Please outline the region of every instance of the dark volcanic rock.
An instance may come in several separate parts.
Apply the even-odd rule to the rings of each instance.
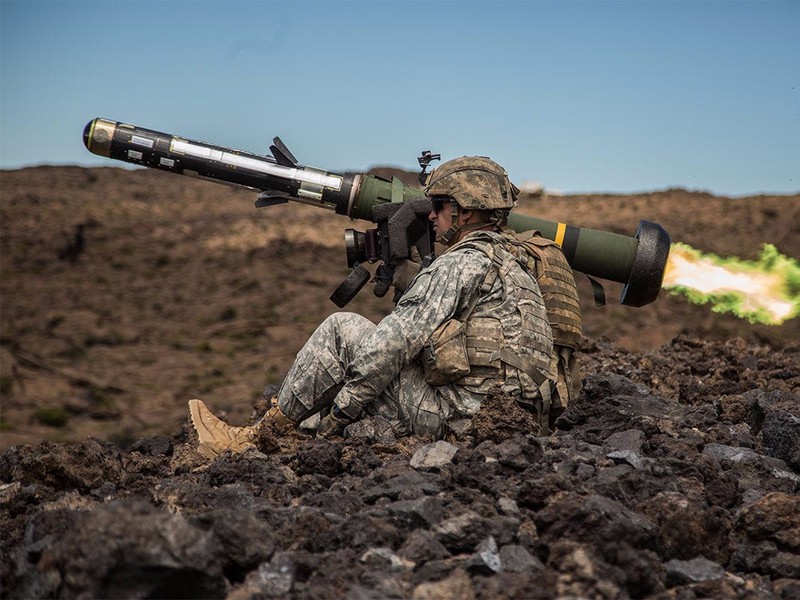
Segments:
[[[502,562],[498,550],[497,544],[494,537],[490,536],[485,539],[477,546],[473,555],[465,561],[464,565],[470,572],[490,575],[498,572],[502,570]]]
[[[393,516],[396,520],[411,528],[418,527],[431,527],[438,523],[442,518],[444,513],[441,501],[439,499],[431,497],[422,497],[411,500],[406,500],[394,502],[387,507],[389,514]]]
[[[485,519],[473,511],[466,511],[442,522],[434,528],[434,534],[437,540],[452,551],[466,551],[473,550],[478,543],[487,535],[488,529]]]
[[[386,444],[394,443],[397,439],[395,435],[393,427],[389,421],[379,416],[370,416],[350,424],[345,429],[344,434],[348,439],[355,440],[362,440],[373,443]]]
[[[349,426],[347,439],[323,440],[300,436],[280,441],[270,453],[225,454],[208,463],[181,437],[143,439],[121,448],[91,439],[81,443],[10,447],[0,457],[0,565],[4,597],[448,598],[586,597],[591,598],[793,598],[800,578],[800,474],[797,461],[797,387],[792,377],[765,380],[762,372],[792,373],[791,356],[735,343],[715,344],[680,338],[660,351],[636,356],[601,344],[589,345],[585,362],[598,366],[597,373],[587,373],[583,394],[558,418],[555,432],[541,437],[529,414],[499,395],[444,443],[415,438],[396,439],[379,419]]]
[[[137,452],[151,456],[167,456],[172,454],[173,450],[173,443],[171,439],[165,436],[158,436],[156,437],[143,439],[135,442],[128,448],[128,452]]]
[[[671,560],[665,564],[668,585],[679,585],[683,584],[722,579],[725,575],[725,571],[719,564],[701,557],[689,561]]]
[[[395,500],[399,499],[401,495],[407,499],[413,499],[426,494],[430,495],[438,493],[440,489],[437,475],[416,471],[410,468],[407,472],[402,472],[387,479],[367,486],[362,492],[364,500],[369,503],[373,502],[383,497]]]
[[[79,444],[60,444],[45,442],[35,448],[24,446],[10,447],[0,458],[0,481],[18,481],[24,485],[33,484],[43,484],[58,490],[75,490],[86,492],[106,482],[117,483],[122,476],[121,453],[113,444],[100,442],[96,440],[88,440]]]
[[[612,435],[622,433],[631,429],[637,429],[649,435],[659,432],[667,424],[684,418],[687,411],[677,403],[668,399],[652,394],[647,387],[615,373],[601,373],[587,377],[582,394],[583,402],[573,403],[557,420],[556,424],[559,429],[570,431],[580,426],[580,439],[596,444],[601,444]]]
[[[458,450],[457,447],[443,440],[440,440],[434,443],[424,445],[415,452],[411,459],[409,464],[416,469],[432,470],[440,468],[451,463],[452,459]]]
[[[418,564],[447,557],[449,553],[442,543],[436,540],[429,531],[421,529],[416,529],[410,533],[400,550],[400,555],[405,557]]]
[[[516,433],[539,435],[540,431],[538,422],[534,414],[524,409],[511,397],[499,392],[489,393],[485,402],[485,406],[472,420],[472,430],[477,440],[489,440],[496,443],[501,442]]]
[[[800,578],[800,499],[799,495],[774,492],[740,509],[736,523],[740,526],[738,543],[732,561],[739,568],[760,572],[776,577]]]
[[[730,554],[728,536],[731,528],[730,519],[726,512],[710,508],[701,500],[696,501],[679,492],[663,492],[641,505],[640,511],[654,521],[659,554],[665,558],[688,559],[701,555],[725,561]]]
[[[15,595],[22,597],[64,596],[115,597],[160,597],[209,598],[221,596],[227,587],[223,572],[228,559],[215,535],[209,531],[194,525],[184,517],[157,510],[146,501],[133,500],[98,506],[89,511],[63,509],[40,513],[28,523],[24,548],[26,558],[19,561],[16,576],[19,582]]]
[[[500,564],[503,571],[518,573],[522,573],[539,571],[543,571],[545,568],[544,564],[537,558],[532,555],[524,548],[518,545],[504,545],[499,551]]]
[[[314,473],[318,473],[329,476],[335,475],[339,467],[339,460],[341,456],[341,448],[335,443],[325,440],[314,440],[302,444],[298,450],[296,456],[298,465],[297,470],[298,474]]]
[[[800,395],[783,392],[773,392],[760,399],[759,405],[764,414],[764,419],[761,427],[765,452],[769,455],[783,460],[796,470],[800,470]]]

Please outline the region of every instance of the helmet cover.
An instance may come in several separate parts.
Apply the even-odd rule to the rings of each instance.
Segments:
[[[451,196],[459,206],[465,209],[482,210],[510,209],[515,205],[516,189],[510,181],[504,168],[487,157],[461,157],[444,163],[432,172],[428,180],[425,192],[428,197],[439,196]]]

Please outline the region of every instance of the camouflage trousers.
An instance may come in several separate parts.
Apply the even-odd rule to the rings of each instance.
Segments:
[[[334,313],[319,326],[298,353],[279,391],[278,404],[282,412],[295,422],[300,422],[313,415],[329,408],[344,384],[349,365],[358,354],[360,344],[376,327],[371,321],[355,313]],[[437,439],[443,437],[451,410],[448,402],[436,389],[425,381],[422,366],[416,361],[411,361],[375,399],[365,399],[365,415],[379,415],[390,422],[398,435],[432,435]]]

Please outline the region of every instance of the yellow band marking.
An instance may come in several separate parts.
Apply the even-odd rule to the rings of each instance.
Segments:
[[[562,246],[566,230],[566,223],[557,223],[557,229],[554,241],[561,247]]]

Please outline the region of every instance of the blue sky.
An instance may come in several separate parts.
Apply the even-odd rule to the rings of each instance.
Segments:
[[[800,192],[800,1],[718,2],[235,2],[110,2],[0,0],[0,167],[9,168],[39,164],[124,165],[89,154],[80,140],[86,122],[100,116],[186,137],[263,154],[277,134],[303,163],[331,170],[360,170],[383,163],[414,170],[420,149],[430,149],[446,158],[474,154],[487,155],[505,165],[514,181],[536,180],[565,192],[631,192],[681,186],[729,195]]]

